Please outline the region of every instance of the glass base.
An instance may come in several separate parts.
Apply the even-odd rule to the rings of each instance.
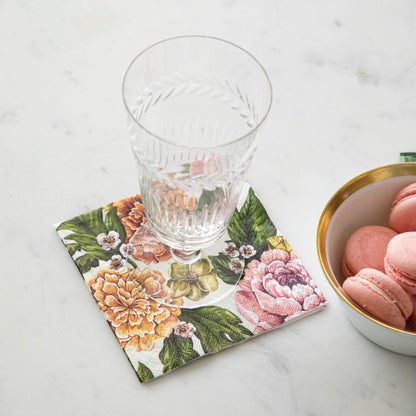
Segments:
[[[175,307],[192,309],[212,305],[219,305],[231,294],[236,291],[236,287],[243,275],[245,264],[244,259],[227,256],[222,252],[227,248],[226,235],[212,245],[199,251],[187,252],[182,252],[172,249],[170,258],[166,261],[148,264],[129,258],[129,266],[136,265],[131,270],[131,278],[139,290],[149,298],[160,304]]]
[[[197,261],[201,258],[201,250],[192,251],[186,252],[188,251],[183,251],[171,248],[170,251],[173,258],[176,262],[187,264],[191,264]]]

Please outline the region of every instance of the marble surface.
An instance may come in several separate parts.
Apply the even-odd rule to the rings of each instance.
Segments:
[[[286,415],[415,415],[416,358],[396,354],[378,347],[359,334],[347,320],[320,267],[315,246],[316,223],[327,200],[347,180],[368,169],[399,161],[399,151],[416,151],[416,4],[411,0],[325,1],[237,1],[133,0],[115,1],[1,0],[0,5],[0,141],[1,236],[0,337],[0,414],[5,415],[118,415],[122,414],[181,415],[195,414]],[[145,386],[140,384],[54,230],[52,224],[137,192],[135,169],[127,139],[126,119],[121,101],[121,81],[129,61],[141,50],[159,39],[182,34],[210,34],[233,41],[253,52],[268,70],[275,92],[271,114],[262,132],[259,149],[248,177],[277,225],[281,229],[330,302],[323,312],[196,362]]]

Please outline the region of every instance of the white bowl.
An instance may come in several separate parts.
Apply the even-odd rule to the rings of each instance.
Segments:
[[[348,319],[363,335],[382,347],[395,352],[408,355],[416,356],[416,332],[408,330],[400,330],[386,324],[370,316],[348,299],[342,288],[342,284],[345,279],[341,270],[341,261],[346,243],[350,235],[357,229],[366,225],[381,225],[388,226],[388,221],[391,204],[394,197],[402,188],[411,183],[416,182],[416,163],[401,163],[381,167],[368,171],[354,178],[341,187],[331,198],[326,205],[319,220],[317,232],[317,249],[321,266],[330,284],[340,298]]]

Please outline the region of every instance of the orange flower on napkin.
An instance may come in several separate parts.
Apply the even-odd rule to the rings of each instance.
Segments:
[[[182,305],[182,300],[172,299],[173,293],[166,284],[166,280],[160,272],[146,268],[142,270],[137,269],[120,272],[108,269],[99,270],[95,277],[88,282],[89,287],[123,348],[128,349],[132,348],[137,351],[151,351],[156,342],[169,336],[179,323],[180,308],[175,305]],[[150,299],[146,294],[153,297]]]
[[[129,240],[139,226],[146,223],[147,221],[142,201],[141,195],[139,194],[123,199],[112,204],[117,207],[117,212],[120,219],[125,227],[127,235],[127,240]]]

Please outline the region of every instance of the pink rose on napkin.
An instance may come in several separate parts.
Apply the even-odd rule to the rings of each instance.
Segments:
[[[262,253],[261,262],[257,260],[252,260],[245,271],[245,278],[238,283],[241,289],[236,293],[235,298],[237,309],[243,317],[256,326],[253,332],[258,333],[271,328],[306,311],[310,310],[327,301],[323,296],[296,255],[280,249],[275,249]]]

